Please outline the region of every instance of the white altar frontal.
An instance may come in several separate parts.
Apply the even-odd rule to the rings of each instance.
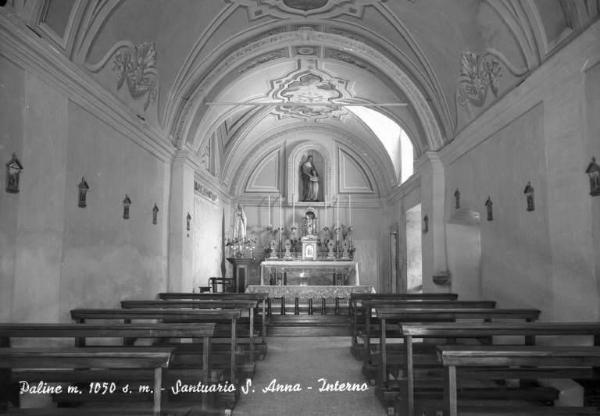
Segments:
[[[358,262],[354,261],[338,261],[316,260],[312,261],[302,260],[266,260],[261,263],[261,285],[266,286],[360,286]]]
[[[352,293],[375,293],[374,288],[368,285],[346,286],[330,286],[326,285],[308,286],[287,285],[277,286],[265,285],[267,286],[257,285],[249,285],[246,289],[246,293],[267,293],[269,298],[279,298],[283,297],[287,299],[292,299],[296,298],[305,299],[349,299]]]

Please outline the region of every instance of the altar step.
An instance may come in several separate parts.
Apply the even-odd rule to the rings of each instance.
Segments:
[[[268,336],[286,337],[295,336],[351,336],[351,322],[349,316],[337,315],[273,315],[270,319],[268,327]]]

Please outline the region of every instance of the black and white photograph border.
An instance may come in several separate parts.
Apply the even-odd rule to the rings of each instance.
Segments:
[[[3,162],[0,197],[0,415],[177,416],[349,416],[600,415],[600,139],[600,2],[591,0],[0,0],[0,158]]]

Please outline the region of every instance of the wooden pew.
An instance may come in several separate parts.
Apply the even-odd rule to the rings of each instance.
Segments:
[[[488,322],[495,320],[520,320],[531,323],[539,318],[540,311],[535,309],[504,309],[482,308],[433,308],[415,307],[410,305],[406,307],[386,306],[375,307],[375,315],[380,322],[379,366],[373,366],[379,369],[379,377],[374,377],[378,384],[378,388],[385,405],[389,403],[386,387],[388,382],[388,363],[386,341],[389,332],[396,337],[401,337],[398,324],[412,322],[449,322],[467,319]],[[367,356],[364,362],[363,371],[368,378],[372,377],[372,369]],[[367,334],[367,339],[371,336]]]
[[[230,346],[230,360],[228,368],[230,371],[230,380],[233,383],[237,382],[237,362],[236,358],[237,342],[237,321],[241,315],[240,309],[206,310],[199,309],[195,310],[189,309],[184,310],[180,309],[73,309],[71,312],[72,319],[78,323],[85,323],[91,320],[115,320],[122,321],[128,324],[132,322],[141,320],[145,321],[149,320],[166,322],[195,323],[226,322],[230,324],[230,338],[228,339]]]
[[[458,299],[458,295],[454,293],[352,293],[349,300],[350,314],[351,314],[355,311],[357,306],[361,301],[370,300],[386,299],[395,300],[412,300],[416,301],[423,300],[427,300],[450,301]]]
[[[528,345],[534,345],[536,336],[556,336],[563,337],[583,335],[592,337],[595,345],[600,346],[600,322],[496,322],[490,323],[452,322],[450,323],[410,323],[400,324],[400,332],[404,340],[403,346],[404,366],[406,382],[406,390],[404,399],[406,404],[406,415],[411,416],[415,414],[414,399],[415,382],[414,361],[414,339],[448,339],[453,340],[461,338],[483,340],[487,341],[496,336],[518,336],[523,337],[523,342]],[[481,371],[470,375],[492,379],[512,377],[505,371]],[[585,378],[590,376],[589,372],[572,370],[569,374],[575,378]],[[513,378],[525,378],[529,373],[526,368],[511,372],[513,377],[517,372],[522,376]],[[551,370],[546,375],[547,379],[557,375],[555,370]],[[568,372],[562,371],[558,375],[564,375]],[[535,372],[540,376],[540,371]]]
[[[160,339],[195,339],[202,340],[201,344],[190,344],[198,348],[198,354],[202,359],[202,383],[208,383],[210,372],[210,340],[213,335],[215,327],[215,323],[185,324],[116,324],[104,325],[92,324],[84,325],[76,324],[28,323],[22,324],[9,323],[0,325],[0,346],[9,347],[14,339],[24,339],[73,338],[77,347],[85,347],[87,338],[99,339],[114,338],[125,340],[133,338]],[[109,380],[114,381],[122,379],[123,375],[112,369],[99,371],[95,370],[62,373],[41,371],[16,372],[20,380],[49,381],[59,382],[76,381],[94,382],[101,380]],[[135,372],[138,381],[149,377],[146,371],[141,370]],[[144,351],[149,349],[146,347],[136,347],[128,346],[129,350]],[[169,351],[174,349],[168,346]]]
[[[351,348],[354,356],[364,360],[369,358],[371,352],[370,335],[374,329],[374,325],[378,320],[378,318],[373,318],[372,312],[374,308],[391,307],[401,308],[404,307],[416,307],[426,309],[440,309],[444,308],[459,309],[475,308],[484,309],[496,307],[496,302],[492,301],[466,301],[450,300],[446,301],[440,300],[422,300],[373,299],[362,301],[362,306],[364,318],[364,343],[362,347],[358,344],[358,340],[361,328],[358,320],[360,315],[358,312],[353,315],[353,336]]]
[[[457,368],[466,367],[470,368],[477,367],[512,367],[521,366],[528,367],[530,373],[537,367],[600,367],[600,347],[580,347],[530,346],[438,346],[438,356],[444,368],[445,379],[444,396],[444,416],[457,416],[459,412],[457,390]],[[589,414],[600,415],[600,409],[580,409],[543,407],[522,410],[520,414],[535,415],[547,415],[560,414],[564,415]],[[512,415],[518,414],[514,408],[509,408],[486,406],[485,408],[471,409],[464,409],[460,411],[461,416]]]
[[[266,330],[267,321],[266,306],[268,297],[268,293],[194,293],[172,292],[163,292],[158,294],[158,298],[164,300],[242,300],[254,300],[261,303],[262,309],[262,323],[261,334],[264,339],[267,335],[267,328]]]
[[[153,416],[160,416],[164,407],[163,382],[163,371],[169,364],[171,357],[172,349],[158,348],[148,348],[143,351],[120,347],[62,348],[5,348],[0,348],[0,368],[11,370],[12,368],[57,370],[98,368],[111,369],[152,369],[154,373],[153,382],[153,408],[151,412]],[[51,410],[45,409],[46,414],[63,415],[63,409],[52,409],[52,413],[47,413]],[[115,411],[108,411],[104,415],[114,415]],[[20,414],[28,414],[22,410]],[[4,390],[7,386],[0,386]]]
[[[254,310],[258,300],[246,299],[188,300],[156,300],[124,300],[120,302],[123,309],[153,309],[157,308],[166,309],[234,309],[247,310],[249,319],[248,326],[248,335],[247,339],[250,347],[250,351],[251,361],[254,362],[256,358],[256,354],[254,330]],[[238,344],[241,339],[246,339],[238,336]]]

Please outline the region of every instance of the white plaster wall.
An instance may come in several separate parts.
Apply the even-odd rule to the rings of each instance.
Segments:
[[[6,59],[0,55],[0,117],[0,160],[3,164],[9,161],[14,152],[23,163],[22,143],[23,127],[24,71]],[[16,246],[17,224],[20,198],[21,194],[11,194],[4,192],[6,181],[4,168],[1,173],[0,194],[0,306],[0,320],[8,322],[11,318],[13,299]],[[23,174],[22,178],[29,173],[27,169]]]
[[[115,307],[122,298],[153,298],[157,292],[166,290],[166,227],[168,211],[165,177],[165,170],[169,171],[169,166],[127,139],[125,135],[115,130],[75,104],[70,104],[69,109],[69,139],[66,189],[64,198],[65,222],[64,249],[61,284],[61,305],[64,317],[72,307]],[[77,185],[84,175],[90,187],[86,208],[78,208],[77,203]],[[130,219],[123,219],[122,202],[126,194],[131,198]],[[152,210],[155,202],[159,208],[157,225],[152,224]]]
[[[65,220],[64,201],[66,174],[66,152],[68,133],[67,97],[26,71],[23,102],[23,155],[21,160],[27,168],[27,174],[22,179],[19,200],[17,226],[12,317],[12,321],[22,322],[33,321],[51,322],[58,320],[60,307],[59,303],[62,251],[62,241]]]
[[[195,212],[193,226],[194,230],[193,237],[194,244],[193,259],[194,268],[193,275],[193,288],[197,291],[199,286],[207,286],[209,277],[218,277],[222,275],[221,270],[221,244],[223,213],[221,206],[197,195],[195,197]]]
[[[126,136],[70,101],[68,95],[53,84],[0,58],[0,119],[3,126],[0,155],[6,162],[14,151],[24,165],[20,194],[1,193],[0,238],[0,315],[6,321],[71,321],[68,312],[72,307],[116,306],[121,298],[149,297],[166,288],[166,220],[168,216],[167,191],[170,165],[134,143]],[[78,208],[78,185],[84,175],[90,186],[87,208]],[[130,220],[122,220],[122,201],[127,193],[132,201]],[[159,206],[158,225],[152,225],[152,209],[155,203]]]
[[[588,136],[596,127],[585,126],[589,107],[596,104],[598,91],[587,91],[586,80],[598,76],[589,70],[600,58],[600,23],[596,23],[580,36],[553,56],[516,89],[505,96],[458,135],[455,141],[441,152],[447,174],[446,200],[450,202],[455,188],[459,186],[466,208],[482,212],[482,296],[497,299],[501,306],[530,306],[542,309],[542,320],[594,320],[598,318],[599,296],[596,266],[599,251],[592,232],[598,205],[589,195],[588,181],[584,171],[591,157],[591,148],[598,152],[597,137]],[[526,212],[523,189],[529,179],[536,190],[536,211]],[[494,202],[494,221],[486,222],[483,204],[489,194]]]

